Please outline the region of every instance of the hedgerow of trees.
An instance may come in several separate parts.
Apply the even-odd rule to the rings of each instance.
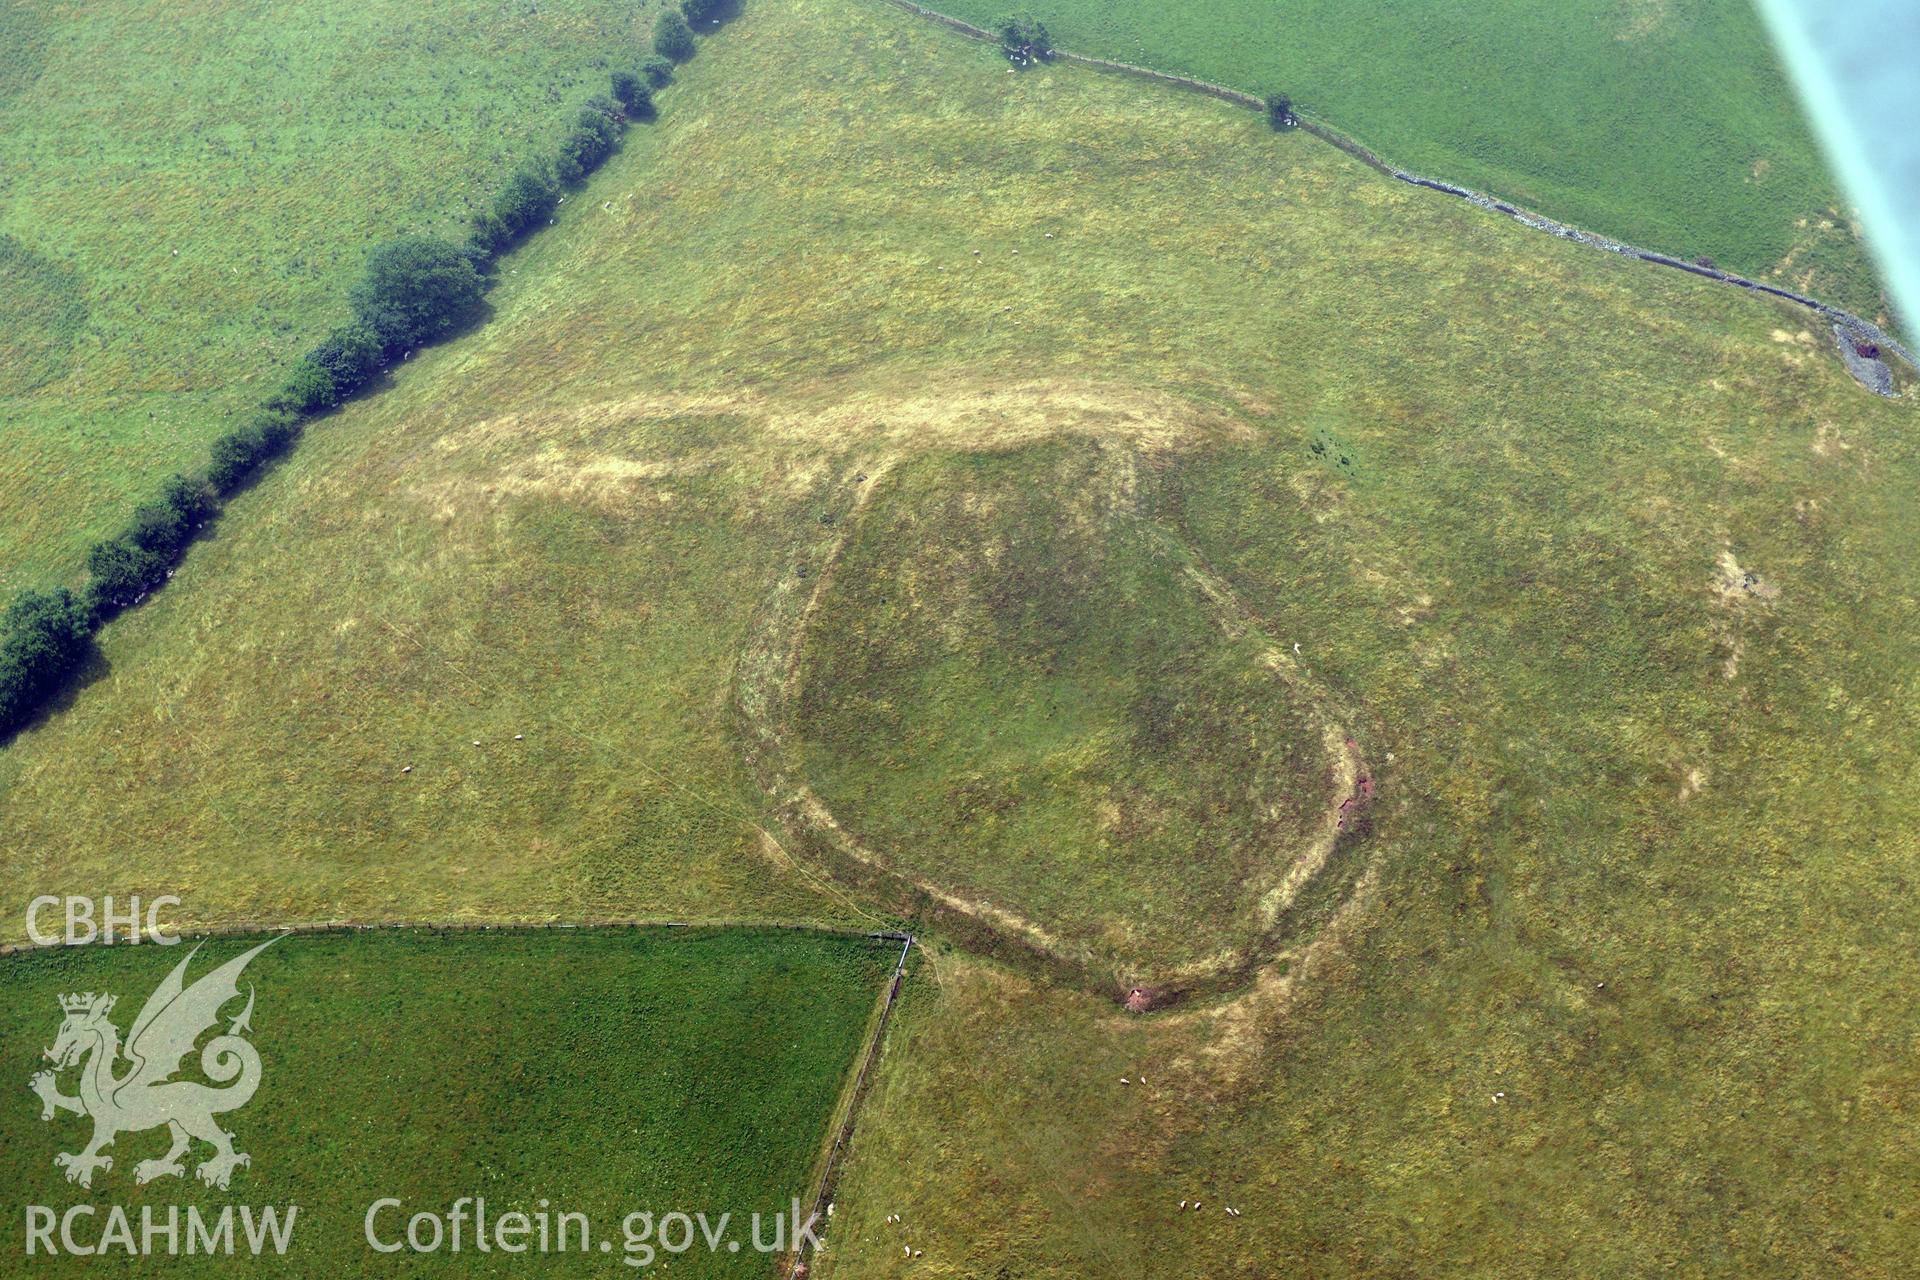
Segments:
[[[611,74],[611,90],[613,98],[622,108],[629,119],[651,119],[653,114],[652,87],[637,71],[617,71]]]
[[[558,204],[562,190],[548,163],[524,165],[515,171],[489,207],[476,214],[470,244],[481,261],[489,261],[534,227],[544,224]]]
[[[681,11],[671,9],[666,11],[656,23],[654,35],[654,48],[656,53],[676,64],[683,63],[692,58],[696,50],[692,32]]]
[[[625,118],[619,106],[610,98],[596,98],[580,111],[572,127],[562,142],[555,168],[564,183],[571,185],[582,181],[586,175],[597,169],[614,150]]]
[[[365,276],[350,290],[349,299],[357,322],[373,332],[388,359],[445,336],[474,315],[482,298],[482,282],[472,260],[456,245],[432,236],[409,236],[378,245],[370,254]]]
[[[176,474],[164,485],[158,495],[136,507],[129,525],[119,534],[95,544],[86,558],[90,575],[85,600],[93,620],[101,620],[130,605],[165,581],[194,535],[213,511],[213,495],[208,481],[198,481]]]
[[[1012,14],[1004,17],[997,23],[995,29],[1000,38],[1002,50],[1010,61],[1020,67],[1050,59],[1054,53],[1050,35],[1044,24],[1027,14]]]
[[[83,664],[88,655],[93,624],[85,606],[64,587],[53,592],[23,591],[0,617],[0,729],[0,734],[9,734],[22,726],[63,687],[68,678]]]
[[[674,78],[674,63],[669,59],[655,52],[644,59],[640,65],[640,70],[654,90],[664,89],[670,85]]]
[[[198,476],[173,475],[153,498],[138,505],[124,530],[91,546],[87,556],[88,580],[82,592],[24,590],[0,616],[0,741],[21,728],[62,689],[88,659],[94,631],[116,613],[133,605],[170,578],[192,540],[218,514],[219,505],[297,441],[307,419],[332,409],[368,386],[388,364],[416,347],[442,339],[479,314],[491,264],[522,237],[551,220],[566,187],[583,181],[611,155],[627,122],[652,118],[654,92],[672,83],[675,63],[691,58],[696,49],[687,16],[711,22],[726,0],[683,0],[684,12],[669,9],[655,28],[654,52],[633,71],[613,74],[612,96],[594,98],[581,108],[552,156],[520,166],[474,218],[468,242],[459,245],[433,236],[408,235],[382,243],[370,252],[365,273],[348,293],[354,319],[333,329],[294,365],[283,388],[210,446],[206,467]]]

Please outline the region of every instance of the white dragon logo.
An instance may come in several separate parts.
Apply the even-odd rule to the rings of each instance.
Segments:
[[[173,1145],[163,1158],[140,1161],[135,1168],[135,1183],[144,1184],[162,1176],[184,1176],[183,1158],[194,1138],[210,1144],[216,1152],[195,1169],[200,1182],[226,1190],[236,1167],[250,1165],[250,1156],[234,1150],[232,1135],[220,1129],[213,1116],[241,1108],[253,1097],[261,1078],[261,1058],[244,1035],[250,1032],[254,995],[250,986],[245,1009],[201,1049],[200,1068],[223,1088],[172,1078],[203,1033],[217,1024],[221,1007],[238,996],[238,980],[247,963],[278,938],[262,943],[187,986],[183,978],[198,946],[158,986],[134,1021],[123,1053],[130,1066],[119,1076],[114,1071],[122,1055],[118,1030],[108,1018],[117,997],[89,992],[59,998],[65,1017],[53,1046],[44,1054],[55,1066],[31,1077],[30,1086],[43,1102],[43,1121],[63,1110],[93,1118],[93,1138],[81,1152],[56,1154],[54,1161],[69,1181],[90,1188],[95,1170],[112,1170],[112,1158],[100,1153],[120,1134],[167,1125]],[[76,1097],[60,1094],[56,1074],[83,1061]]]

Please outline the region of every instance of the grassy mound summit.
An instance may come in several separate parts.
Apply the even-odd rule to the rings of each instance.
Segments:
[[[1286,653],[1223,617],[1148,512],[1151,469],[1116,451],[1085,443],[1035,446],[1005,454],[930,455],[870,483],[885,486],[860,517],[817,605],[802,659],[800,724],[804,756],[824,804],[853,836],[922,880],[958,886],[1107,961],[1122,988],[1248,960],[1281,911],[1289,869],[1331,841],[1345,790],[1343,730],[1323,720]]]

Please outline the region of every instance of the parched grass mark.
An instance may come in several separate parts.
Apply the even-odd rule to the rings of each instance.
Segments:
[[[1740,563],[1731,547],[1722,547],[1715,564],[1715,573],[1710,583],[1718,608],[1712,621],[1713,631],[1724,653],[1721,665],[1722,676],[1729,681],[1738,679],[1747,647],[1741,615],[1754,608],[1770,606],[1781,595],[1778,586]],[[1700,789],[1691,783],[1680,792],[1682,800]]]
[[[789,468],[781,479],[789,496],[814,492],[824,479],[818,458],[842,451],[861,451],[884,459],[877,468],[912,453],[935,450],[1005,450],[1060,437],[1116,441],[1154,454],[1254,437],[1246,423],[1164,392],[1087,381],[1037,380],[996,387],[957,377],[950,384],[903,394],[831,382],[775,398],[755,391],[699,396],[651,395],[605,400],[566,409],[539,409],[505,414],[443,434],[431,446],[443,459],[469,461],[471,466],[414,491],[437,510],[454,512],[471,502],[535,496],[612,510],[673,503],[672,480],[703,474],[725,464],[732,452],[769,447],[805,450],[815,461]],[[663,439],[653,448],[648,437],[690,422],[712,425],[712,437],[699,447]]]

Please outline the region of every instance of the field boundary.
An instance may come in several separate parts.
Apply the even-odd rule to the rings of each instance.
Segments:
[[[903,987],[907,960],[916,939],[910,933],[902,938],[902,949],[872,1020],[873,1024],[856,1070],[835,1111],[839,1122],[831,1127],[832,1141],[824,1150],[809,1213],[824,1235],[829,1222],[828,1213],[844,1159],[854,1134],[858,1113],[870,1084],[872,1070],[879,1058],[890,1021]],[[803,1276],[808,1268],[803,1238],[796,1238],[790,1257],[789,1275]]]
[[[181,928],[173,933],[183,942],[266,935],[338,935],[379,932],[415,932],[444,933],[698,929],[788,931],[851,939],[866,939],[912,943],[912,933],[790,921],[735,918],[692,920],[637,918],[592,918],[574,921],[536,920],[469,921],[436,921],[406,920],[371,922],[331,921],[306,921],[277,925],[254,923]],[[39,944],[28,942],[0,944],[0,957],[71,949],[81,946],[161,945],[152,943]]]
[[[898,942],[902,946],[875,1007],[853,1071],[829,1117],[816,1163],[809,1214],[824,1236],[827,1211],[855,1131],[859,1110],[869,1089],[891,1019],[903,989],[909,955],[918,940],[912,932],[862,930],[849,927],[777,921],[732,920],[713,922],[634,918],[567,922],[408,922],[353,923],[337,921],[301,922],[276,927],[250,924],[178,930],[176,935],[181,942],[263,935],[336,936],[382,932],[473,933],[525,933],[545,931],[607,932],[617,930],[751,930],[795,932],[836,939]],[[16,955],[110,946],[161,945],[93,942],[84,944],[8,944],[0,947],[0,959]],[[796,1222],[796,1237],[787,1256],[787,1275],[806,1275],[806,1238]]]
[[[1849,342],[1870,343],[1897,354],[1910,368],[1920,373],[1920,361],[1908,347],[1871,321],[1804,294],[1590,232],[1464,186],[1399,168],[1350,136],[1326,124],[1295,115],[1297,127],[1395,180],[1464,200],[1486,211],[1501,214],[1532,229],[1631,259],[1683,271],[1701,278],[1778,298],[1812,310],[1839,325]],[[1123,62],[1055,49],[1053,57],[1096,69],[1171,85],[1256,110],[1266,110],[1263,100],[1253,94],[1211,82]],[[909,0],[884,0],[891,5],[980,41],[997,43],[999,38],[989,31]],[[1879,394],[1891,394],[1861,378],[1862,384]],[[1851,360],[1846,360],[1849,370],[1859,378]]]

